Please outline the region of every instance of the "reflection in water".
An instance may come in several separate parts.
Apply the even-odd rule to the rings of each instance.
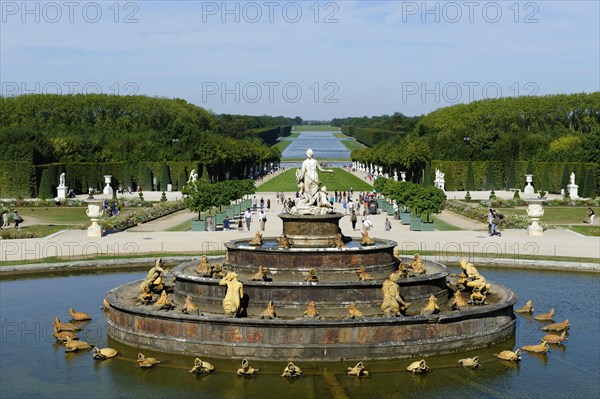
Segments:
[[[345,158],[350,159],[350,152],[343,144],[341,139],[334,137],[331,132],[319,131],[308,131],[301,132],[297,138],[293,139],[291,144],[282,152],[282,159],[291,158],[297,158],[302,159],[306,158],[306,153],[307,149],[312,148],[315,153],[315,158],[320,159],[336,159]]]
[[[196,376],[188,373],[196,356],[203,358],[202,352],[184,356],[161,353],[125,346],[107,338],[105,314],[100,308],[104,293],[117,286],[145,276],[144,272],[0,281],[0,301],[2,320],[2,340],[0,348],[0,397],[20,398],[39,397],[81,397],[84,391],[86,397],[172,397],[280,398],[328,398],[341,387],[352,398],[398,397],[407,398],[500,397],[598,397],[600,393],[598,356],[600,279],[597,275],[553,272],[485,269],[484,273],[489,280],[511,287],[521,298],[516,307],[522,306],[530,297],[538,309],[554,308],[559,319],[568,317],[573,327],[563,348],[552,344],[547,355],[523,354],[520,364],[497,360],[492,353],[538,343],[545,333],[539,329],[545,324],[534,321],[532,317],[517,315],[517,334],[515,339],[489,348],[426,358],[431,370],[425,375],[414,375],[404,370],[416,358],[385,361],[363,361],[371,376],[360,380],[346,375],[346,368],[355,365],[356,361],[327,363],[297,362],[305,373],[301,378],[289,381],[279,376],[286,361],[270,362],[252,361],[252,366],[261,369],[256,378],[241,378],[236,375],[241,359],[205,359],[216,367],[215,374]],[[80,334],[81,339],[100,347],[112,347],[120,352],[116,358],[100,361],[93,360],[91,350],[64,354],[64,346],[57,345],[52,334],[52,321],[56,315],[69,322],[68,308],[75,306],[93,317]],[[136,360],[139,351],[164,361],[152,369],[139,369]],[[457,363],[459,358],[478,356],[483,367],[476,370],[465,369]],[[335,375],[335,379],[324,378],[326,373]]]

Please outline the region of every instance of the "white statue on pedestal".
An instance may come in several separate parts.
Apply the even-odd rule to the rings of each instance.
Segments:
[[[194,168],[190,173],[189,180],[188,178],[188,183],[197,181],[198,175]]]
[[[394,170],[394,181],[398,181],[398,175],[397,170]]]
[[[435,187],[445,191],[445,173],[441,172],[437,167],[435,170],[435,174],[434,185]]]
[[[575,174],[573,171],[570,175],[570,185],[575,185]]]
[[[57,187],[66,187],[66,181],[65,174],[64,172],[60,174],[59,181],[59,186]]]
[[[318,214],[330,211],[325,206],[323,198],[326,194],[325,186],[320,192],[320,183],[318,175],[318,171],[326,173],[333,173],[332,170],[322,168],[317,160],[313,158],[314,153],[312,149],[306,150],[307,159],[303,161],[301,168],[296,171],[296,178],[300,194],[300,199],[296,208],[292,213],[313,214]]]
[[[57,198],[60,199],[66,199],[67,197],[67,192],[68,188],[66,185],[66,179],[65,174],[64,172],[60,174],[59,179],[59,184],[57,188]]]
[[[570,198],[573,199],[577,199],[579,198],[578,193],[578,188],[579,186],[575,184],[575,173],[572,172],[570,175],[570,183],[567,187],[569,191]]]

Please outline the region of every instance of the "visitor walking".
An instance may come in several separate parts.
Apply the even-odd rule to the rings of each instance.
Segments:
[[[267,212],[271,211],[270,210],[271,204],[269,197],[266,202]]]
[[[352,212],[351,217],[352,228],[354,232],[356,230],[357,216],[355,212]]]
[[[15,223],[15,230],[16,228],[19,232],[21,230],[20,225],[23,221],[22,217],[19,214],[17,210],[14,210],[13,213],[13,219]]]
[[[255,212],[257,209],[257,204],[258,206],[257,200],[255,195],[252,200],[252,210]]]
[[[230,220],[228,215],[226,215],[224,220],[223,221],[223,230],[226,231],[230,230]]]
[[[263,231],[265,230],[265,224],[267,220],[266,214],[262,208],[260,212],[259,212],[260,230]]]
[[[260,202],[260,207],[261,213],[264,209],[265,202],[263,197],[261,197]]]
[[[243,217],[246,223],[247,230],[250,231],[250,226],[252,218],[252,213],[250,208],[247,208],[247,209],[244,214]]]
[[[373,225],[368,215],[364,216],[363,216],[361,220],[363,225],[363,228],[368,231],[369,230],[373,227]]]
[[[4,227],[8,227],[9,225],[10,224],[8,211],[4,210],[1,215],[0,222],[0,226]]]
[[[594,223],[595,214],[592,208],[590,207],[589,206],[588,211],[589,223],[592,224]],[[584,223],[587,223],[587,221],[584,221]]]
[[[387,217],[385,220],[384,230],[386,231],[390,231],[392,227],[391,224],[391,223],[388,219]]]
[[[493,234],[492,222],[494,218],[494,212],[492,208],[489,208],[489,211],[487,215],[488,229],[488,234],[491,235]]]

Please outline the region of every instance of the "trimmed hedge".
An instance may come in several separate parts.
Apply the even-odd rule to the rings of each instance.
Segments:
[[[37,186],[35,178],[35,170],[34,166],[27,162],[19,161],[0,161],[0,198],[28,198],[37,194]]]
[[[369,128],[353,127],[353,135],[356,139],[356,140],[372,148],[374,145],[391,137],[391,136],[399,134],[398,132],[389,131],[381,129],[373,128]]]

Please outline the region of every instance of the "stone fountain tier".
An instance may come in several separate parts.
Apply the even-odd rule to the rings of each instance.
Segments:
[[[249,245],[249,239],[229,241],[225,244],[228,254],[229,269],[238,272],[255,272],[258,266],[261,265],[273,272],[306,273],[312,268],[316,269],[319,275],[330,272],[337,273],[353,273],[362,265],[368,273],[390,273],[398,265],[393,255],[393,250],[397,245],[396,241],[389,240],[375,239],[375,245],[369,246],[361,246],[358,238],[353,238],[345,248],[336,248],[332,245],[328,247],[306,247],[278,248],[276,238],[270,238],[264,238],[264,245],[260,246]]]
[[[286,271],[268,275],[270,281],[250,281],[250,271],[240,272],[238,278],[244,285],[244,290],[248,303],[247,307],[249,316],[256,316],[265,309],[269,301],[273,301],[277,308],[277,312],[280,317],[301,317],[309,301],[315,301],[321,315],[325,317],[345,317],[350,301],[354,301],[357,307],[367,316],[381,314],[382,290],[383,280],[393,272],[393,267],[388,267],[382,278],[369,281],[359,281],[355,269],[349,273],[340,270],[329,274],[320,274],[321,279],[318,283],[304,282],[304,276]],[[208,309],[218,313],[222,313],[222,301],[226,293],[226,287],[219,285],[220,278],[207,278],[199,276],[196,270],[198,264],[189,262],[175,267],[172,272],[175,277],[174,295],[182,302],[187,295],[191,296],[194,302],[202,309]],[[448,301],[449,293],[446,283],[446,278],[449,274],[445,266],[435,262],[426,261],[425,266],[428,272],[417,277],[401,278],[398,282],[401,294],[405,300],[412,304],[409,312],[419,313],[421,307],[425,305],[430,295],[436,295],[441,306]]]
[[[334,213],[322,215],[305,215],[282,213],[277,216],[283,220],[283,232],[290,240],[292,247],[299,248],[303,247],[312,248],[317,248],[334,247],[337,233],[341,233],[339,226],[339,221],[344,215],[340,213]]]
[[[487,346],[507,340],[514,335],[515,321],[513,310],[517,297],[511,290],[493,283],[489,296],[494,298],[491,304],[454,312],[446,311],[439,315],[389,318],[379,316],[356,319],[316,319],[308,318],[263,320],[255,317],[241,318],[228,318],[220,314],[188,315],[178,310],[170,311],[156,311],[150,306],[136,306],[131,298],[137,293],[138,281],[114,289],[105,294],[110,307],[108,322],[108,334],[115,340],[135,347],[160,351],[221,358],[241,358],[271,360],[277,359],[326,361],[380,359],[439,354]]]

